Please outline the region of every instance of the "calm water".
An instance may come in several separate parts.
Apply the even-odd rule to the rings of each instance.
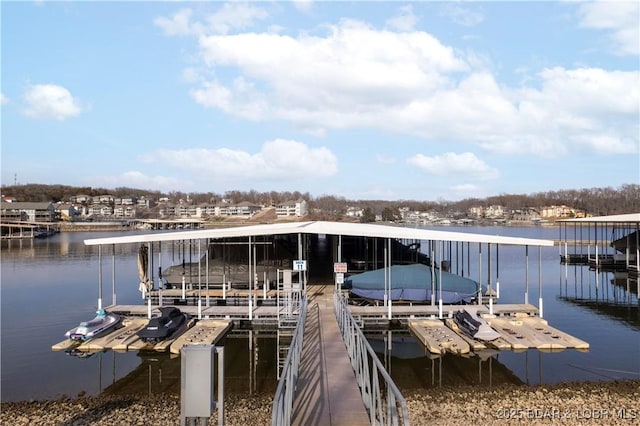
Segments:
[[[2,242],[0,295],[1,299],[1,401],[52,398],[65,395],[138,392],[179,392],[180,360],[167,355],[105,352],[83,359],[51,351],[51,345],[63,339],[65,331],[92,317],[97,307],[99,267],[97,247],[84,246],[83,240],[115,234],[89,233],[63,233],[44,240]],[[453,356],[431,357],[407,334],[399,332],[371,335],[371,341],[401,389],[457,384],[499,385],[504,382],[534,384],[581,380],[612,380],[622,378],[640,378],[640,322],[637,291],[626,292],[627,283],[635,289],[636,283],[620,279],[613,283],[613,274],[590,271],[585,267],[560,265],[558,248],[544,248],[540,258],[537,247],[529,251],[529,301],[537,305],[539,280],[544,300],[544,317],[553,326],[589,342],[592,348],[587,352],[570,350],[554,353],[544,353],[534,350],[517,353],[501,351],[466,358]],[[277,345],[275,336],[246,332],[228,338],[225,345],[226,387],[228,391],[241,393],[274,392],[277,382]],[[112,258],[116,263],[115,279],[118,304],[139,304],[141,300],[137,283],[136,246],[122,246],[114,253],[103,253],[103,299],[105,305],[111,304]],[[501,247],[499,254],[501,303],[520,303],[524,302],[525,282],[524,248]],[[451,227],[446,230],[549,239],[558,239],[558,228]],[[168,249],[158,261],[165,267],[179,262],[177,250]],[[476,279],[478,265],[470,264],[465,273]],[[542,263],[541,281],[538,272],[538,262]]]

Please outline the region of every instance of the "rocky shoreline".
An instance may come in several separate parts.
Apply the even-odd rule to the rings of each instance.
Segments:
[[[549,386],[538,386],[508,385],[497,388],[459,387],[445,387],[404,392],[412,425],[458,425],[470,422],[479,422],[483,424],[525,424],[529,425],[558,424],[576,425],[591,424],[624,425],[640,424],[640,380],[629,381],[572,383]],[[8,402],[0,404],[0,425],[176,425],[180,423],[180,399],[178,395],[150,397],[124,396],[105,396],[26,402]],[[225,424],[230,426],[239,425],[269,425],[271,421],[271,395],[256,395],[246,396],[230,395],[225,399]],[[215,412],[208,424],[218,424]]]

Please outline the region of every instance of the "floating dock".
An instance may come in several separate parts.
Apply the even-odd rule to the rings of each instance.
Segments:
[[[409,328],[415,337],[432,353],[443,353],[448,352],[462,354],[472,351],[477,352],[490,348],[502,350],[522,351],[527,349],[552,350],[574,349],[581,350],[589,350],[589,343],[549,326],[547,321],[537,316],[537,310],[531,310],[529,305],[493,305],[493,315],[488,313],[488,309],[478,309],[483,318],[495,331],[499,333],[500,337],[492,341],[478,341],[465,334],[451,318],[439,319],[409,319],[407,323]]]
[[[59,351],[100,352],[108,349],[120,352],[142,350],[152,350],[165,352],[169,350],[173,353],[179,353],[182,346],[193,344],[214,344],[221,340],[232,328],[232,322],[221,320],[205,320],[197,321],[191,318],[186,331],[170,339],[164,340],[154,345],[148,343],[139,338],[137,334],[149,321],[145,318],[134,317],[124,319],[121,327],[114,330],[107,334],[83,342],[67,339],[52,345],[52,351]]]
[[[411,320],[408,322],[409,328],[414,335],[431,353],[442,354],[448,352],[456,354],[466,354],[470,352],[470,346],[461,336],[446,326],[444,322],[436,319],[431,319],[427,320]]]
[[[203,344],[214,345],[220,341],[232,327],[231,321],[209,320],[201,320],[175,340],[170,346],[170,353],[179,354],[182,347],[189,345],[194,345]]]
[[[547,321],[541,318],[521,315],[517,315],[510,318],[499,317],[493,318],[485,318],[488,324],[502,336],[505,340],[511,344],[514,350],[520,347],[533,348],[544,350],[558,350],[570,348],[586,350],[590,348],[588,343],[552,327],[548,325]]]

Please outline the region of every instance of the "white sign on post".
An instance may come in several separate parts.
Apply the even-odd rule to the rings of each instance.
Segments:
[[[336,284],[344,284],[344,273],[336,273]]]
[[[306,271],[307,269],[307,264],[306,260],[294,260],[293,263],[293,270],[298,271]]]
[[[337,273],[346,273],[347,271],[347,263],[341,262],[340,263],[336,262],[335,264],[334,262],[334,272]]]

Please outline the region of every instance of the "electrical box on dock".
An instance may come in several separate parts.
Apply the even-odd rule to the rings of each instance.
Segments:
[[[181,415],[182,419],[189,418],[194,418],[210,417],[215,408],[214,391],[214,359],[215,347],[212,345],[187,345],[182,348],[181,353]]]

